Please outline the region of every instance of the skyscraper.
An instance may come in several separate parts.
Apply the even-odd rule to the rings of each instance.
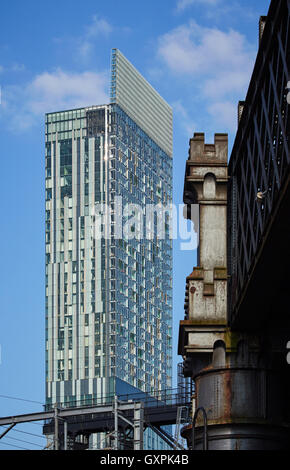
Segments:
[[[111,101],[107,104],[46,114],[46,377],[46,405],[60,403],[65,406],[89,403],[95,398],[112,394],[131,393],[137,389],[149,393],[171,387],[172,350],[171,341],[172,303],[172,242],[168,234],[168,218],[164,219],[165,237],[158,237],[155,230],[151,238],[139,233],[133,223],[130,227],[130,234],[126,235],[123,226],[128,225],[129,211],[134,215],[134,208],[160,205],[167,206],[172,202],[172,109],[117,49],[113,49],[111,63]],[[96,207],[108,209],[101,222],[102,236],[96,236]],[[154,230],[158,216],[156,212],[152,220]]]

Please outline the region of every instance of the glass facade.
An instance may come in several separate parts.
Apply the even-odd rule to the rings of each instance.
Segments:
[[[116,236],[120,215],[116,206],[116,197],[122,200],[122,208],[127,205],[169,205],[172,201],[172,159],[117,103],[46,114],[46,121],[46,375],[46,402],[48,406],[57,402],[66,405],[90,403],[93,399],[127,390],[129,394],[134,388],[148,393],[171,388],[172,362],[172,243],[167,232],[169,221],[165,219],[165,238],[159,239],[155,233],[150,239],[133,233],[130,237]],[[97,204],[106,204],[109,210],[102,228],[110,231],[110,236],[95,237],[96,209]],[[122,213],[122,223],[129,218]],[[149,432],[147,446],[153,437]]]
[[[172,156],[172,109],[156,91],[134,67],[118,49],[113,49],[111,61],[111,102],[116,103],[147,133],[158,146],[164,150],[166,154]]]

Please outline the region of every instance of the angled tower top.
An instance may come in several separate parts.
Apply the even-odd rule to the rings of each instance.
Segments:
[[[112,49],[111,72],[111,103],[115,103],[121,107],[148,135],[163,150],[172,157],[172,109],[168,104],[124,56],[118,49]]]

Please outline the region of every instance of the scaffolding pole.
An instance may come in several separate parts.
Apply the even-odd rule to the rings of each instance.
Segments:
[[[58,422],[58,411],[57,404],[55,404],[54,409],[54,426],[55,424],[54,432],[54,448],[55,450],[59,450],[59,439]]]
[[[68,450],[68,437],[67,422],[68,421],[64,420],[64,450]]]
[[[134,431],[134,450],[143,450],[143,446],[144,424],[144,403],[140,402],[138,403],[134,403],[134,427],[133,425]]]
[[[4,437],[16,424],[17,423],[15,423],[11,424],[0,436],[0,439]]]
[[[115,396],[114,405],[114,424],[115,428],[114,437],[114,449],[117,450],[118,450],[118,398],[116,394]]]

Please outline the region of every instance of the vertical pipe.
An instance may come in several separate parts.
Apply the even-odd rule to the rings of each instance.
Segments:
[[[68,421],[64,420],[64,450],[68,450],[67,445],[67,422]]]
[[[54,444],[54,448],[55,450],[59,450],[59,439],[58,422],[58,411],[57,404],[55,404],[54,407],[54,423],[55,427]]]
[[[114,449],[117,450],[118,450],[118,399],[117,395],[115,395],[114,408],[114,421],[115,425],[114,442]]]

